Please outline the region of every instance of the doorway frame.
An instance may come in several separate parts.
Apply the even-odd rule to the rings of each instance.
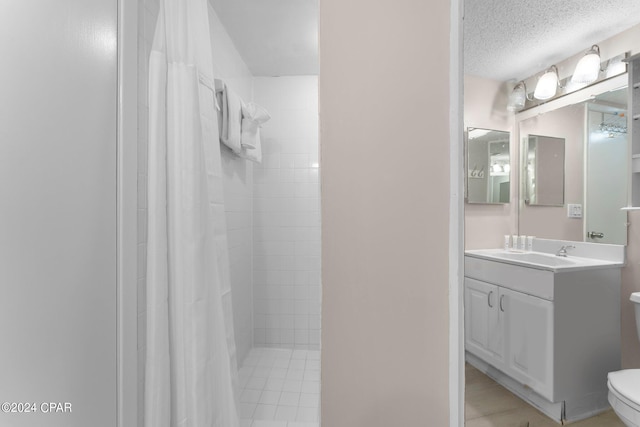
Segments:
[[[449,62],[450,124],[450,190],[449,259],[449,377],[450,427],[464,427],[464,394],[465,390],[464,363],[464,320],[463,297],[464,257],[464,158],[463,111],[464,101],[463,32],[464,0],[450,0],[450,55]]]
[[[138,357],[137,324],[137,150],[138,58],[137,54],[138,38],[138,0],[116,0],[117,4],[117,182],[116,214],[117,218],[116,253],[116,328],[116,385],[117,427],[127,427],[136,426],[138,421],[138,409],[142,402],[138,402]]]

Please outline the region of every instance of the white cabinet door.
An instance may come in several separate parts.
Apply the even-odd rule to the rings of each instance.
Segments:
[[[532,389],[552,402],[553,374],[553,303],[546,300],[506,289],[500,287],[500,296],[497,304],[500,311],[501,320],[506,330],[506,360],[505,373]]]
[[[465,277],[465,349],[496,367],[500,367],[503,361],[503,328],[499,321],[498,300],[498,287],[487,283]]]

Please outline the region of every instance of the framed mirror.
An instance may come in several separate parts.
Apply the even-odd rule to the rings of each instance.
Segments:
[[[565,169],[565,139],[538,135],[530,135],[524,138],[524,152],[525,202],[530,205],[555,206],[564,206]]]
[[[628,118],[627,113],[628,90],[624,78],[616,83],[613,78],[601,92],[593,88],[581,99],[563,103],[549,103],[536,109],[520,113],[516,116],[520,141],[520,201],[518,205],[518,233],[543,238],[623,245],[627,243],[627,211],[620,209],[628,205],[629,164],[629,143],[627,139]],[[555,144],[555,149],[545,150],[544,144]],[[549,162],[549,157],[555,152],[559,156]],[[564,145],[562,157],[558,152],[560,145]],[[549,138],[542,135],[553,135],[552,142],[546,142]],[[561,179],[560,164],[564,165]]]
[[[511,174],[510,155],[510,132],[470,127],[467,131],[466,157],[467,183],[467,203],[500,204],[510,203],[510,178]]]

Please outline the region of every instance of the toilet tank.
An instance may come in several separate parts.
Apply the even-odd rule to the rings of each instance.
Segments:
[[[636,323],[638,336],[640,339],[640,292],[636,292],[631,294],[630,300],[633,302],[634,306]]]

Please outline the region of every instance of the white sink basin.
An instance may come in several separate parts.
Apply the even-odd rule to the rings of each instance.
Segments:
[[[530,263],[545,265],[553,267],[562,266],[575,266],[581,263],[572,257],[562,257],[549,254],[533,252],[512,252],[504,251],[500,256],[501,257],[512,260]]]
[[[566,257],[562,257],[547,253],[541,252],[531,252],[509,251],[502,249],[484,249],[480,250],[471,250],[465,251],[465,255],[501,262],[557,272],[562,271],[568,271],[585,269],[604,268],[623,265],[623,263],[613,261],[573,256],[570,254]]]

